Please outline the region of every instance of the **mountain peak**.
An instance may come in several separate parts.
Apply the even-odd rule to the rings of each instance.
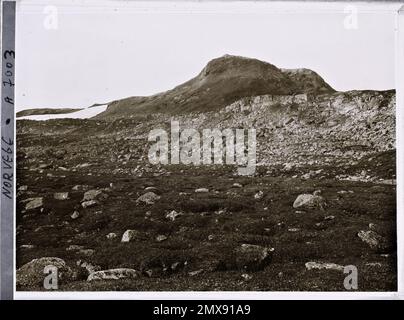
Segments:
[[[137,113],[168,113],[205,112],[220,109],[242,98],[263,95],[293,95],[303,93],[319,94],[335,92],[317,73],[308,69],[280,69],[270,63],[256,59],[226,54],[210,61],[196,77],[168,91],[148,97],[133,97],[113,102],[108,106],[107,110],[98,116],[98,118],[121,117]]]
[[[255,73],[255,76],[264,76],[266,72],[268,76],[273,76],[274,73],[279,73],[278,76],[282,76],[280,70],[270,63],[251,58],[233,55],[226,54],[222,56],[211,60],[200,73],[204,76],[213,75],[217,76],[218,74],[229,73],[237,74],[244,73],[244,76],[249,76]]]

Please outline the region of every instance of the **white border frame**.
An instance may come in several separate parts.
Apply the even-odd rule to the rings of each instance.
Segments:
[[[404,148],[404,33],[404,5],[397,11],[396,22],[396,53],[395,58],[396,106],[396,143],[397,161],[396,165],[397,183],[397,282],[398,288],[397,292],[341,292],[275,291],[268,292],[244,291],[147,291],[127,291],[123,292],[107,291],[90,292],[80,291],[62,291],[53,292],[31,291],[16,291],[16,284],[14,280],[14,300],[21,300],[137,300],[290,300],[385,300],[404,300]],[[351,5],[356,2],[334,1]],[[14,269],[16,272],[16,254],[14,254]],[[14,247],[16,250],[16,237],[14,233]],[[375,1],[374,4],[383,4],[383,1]],[[16,121],[14,122],[15,136],[16,142]],[[14,212],[16,212],[16,201],[14,201]],[[16,218],[14,213],[14,224],[16,227]],[[16,184],[14,184],[14,195],[16,190]],[[18,21],[16,21],[16,30],[18,27]],[[14,169],[16,175],[16,161]],[[326,6],[328,2],[323,2]],[[295,1],[309,3],[304,1]],[[162,4],[167,3],[165,0]],[[18,48],[16,50],[18,56]]]
[[[396,152],[397,160],[396,164],[397,186],[396,193],[397,191],[397,261],[398,293],[400,298],[404,300],[404,147],[404,66],[404,6],[403,4],[399,10],[398,9],[396,20],[396,58],[395,62],[396,74]]]

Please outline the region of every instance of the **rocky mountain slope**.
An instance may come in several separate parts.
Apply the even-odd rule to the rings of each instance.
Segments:
[[[195,78],[167,92],[150,97],[134,97],[110,103],[106,111],[91,119],[56,119],[45,121],[17,120],[17,290],[43,290],[43,266],[52,263],[60,267],[65,278],[60,278],[60,290],[265,290],[344,291],[344,265],[355,265],[359,271],[359,291],[394,291],[397,287],[396,250],[395,91],[362,91],[336,92],[315,73],[307,69],[286,70],[252,59],[226,56],[214,60]],[[253,128],[257,130],[257,168],[254,176],[239,176],[234,165],[153,165],[148,160],[148,135],[151,129],[164,128],[169,132],[171,120],[178,120],[182,129]]]

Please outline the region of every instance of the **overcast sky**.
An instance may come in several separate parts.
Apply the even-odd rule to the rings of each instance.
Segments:
[[[399,5],[383,5],[359,4],[358,9],[357,29],[344,28],[353,10],[345,4],[305,4],[287,3],[280,4],[245,2],[230,2],[224,3],[206,2],[149,3],[120,1],[92,1],[31,1],[23,0],[18,4],[17,29],[17,47],[16,104],[17,110],[44,107],[84,107],[134,95],[148,95],[167,90],[197,75],[209,60],[227,54],[257,58],[283,68],[296,68],[303,67],[315,70],[334,88],[342,91],[356,89],[394,89],[394,49],[395,9]],[[53,18],[57,11],[57,29]]]

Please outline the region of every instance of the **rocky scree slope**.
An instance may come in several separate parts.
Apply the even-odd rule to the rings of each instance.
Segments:
[[[181,129],[192,128],[199,130],[213,128],[255,128],[257,136],[257,164],[267,167],[276,166],[292,168],[309,166],[316,167],[333,166],[340,167],[339,173],[345,172],[344,166],[354,166],[366,156],[371,161],[371,155],[395,150],[395,96],[394,91],[377,92],[373,91],[364,92],[355,91],[328,95],[312,96],[303,94],[294,96],[275,96],[267,95],[241,99],[220,110],[202,113],[196,112],[173,116],[162,113],[144,116],[134,116],[110,121],[100,120],[53,120],[42,122],[22,120],[17,125],[20,146],[19,153],[21,164],[28,165],[28,162],[41,160],[47,162],[54,157],[58,166],[70,167],[93,161],[92,170],[109,172],[102,164],[107,162],[117,167],[112,173],[124,173],[137,175],[157,169],[148,162],[148,135],[151,129],[162,128],[170,132],[170,120],[179,120]],[[394,171],[382,173],[383,178],[395,178]],[[358,166],[358,173],[362,172]]]

